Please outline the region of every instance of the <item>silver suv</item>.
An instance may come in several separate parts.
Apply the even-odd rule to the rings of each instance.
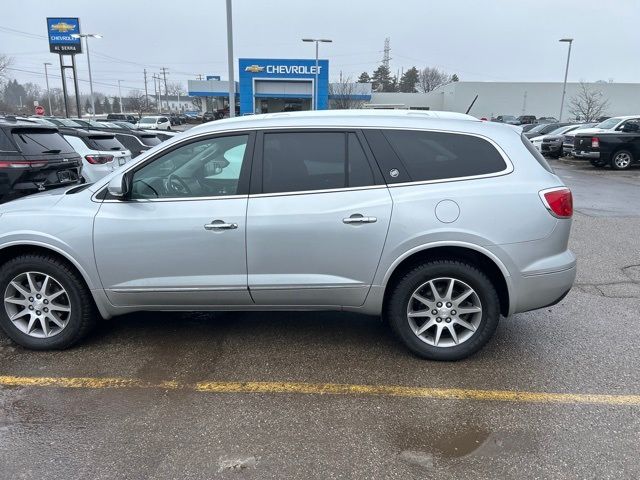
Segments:
[[[490,339],[501,317],[556,304],[569,292],[576,274],[576,258],[567,248],[572,216],[572,195],[532,145],[513,126],[484,122],[462,114],[434,112],[329,111],[259,115],[204,124],[157,146],[96,183],[41,193],[0,206],[0,288],[4,295],[0,325],[15,342],[33,349],[66,348],[82,338],[97,320],[139,310],[341,310],[384,316],[409,349],[426,359],[457,360],[476,352]]]

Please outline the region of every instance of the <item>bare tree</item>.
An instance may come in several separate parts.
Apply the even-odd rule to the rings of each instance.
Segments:
[[[435,67],[426,67],[418,72],[418,81],[416,85],[417,92],[426,93],[432,91],[441,86],[453,82],[453,76],[446,73],[447,72],[442,71]]]
[[[129,90],[128,96],[123,99],[123,106],[125,110],[129,111],[133,111],[137,112],[140,118],[146,107],[146,98],[143,92],[137,89]]]
[[[3,80],[6,78],[7,70],[11,64],[12,63],[12,59],[6,55],[0,54],[0,85],[4,84],[3,83]]]
[[[604,96],[602,91],[592,89],[588,84],[581,82],[578,88],[578,93],[572,97],[569,102],[569,111],[575,118],[585,122],[593,122],[604,114],[609,105],[608,101]]]
[[[196,110],[201,111],[202,111],[203,107],[203,102],[202,97],[193,97],[192,96],[191,101]]]
[[[331,83],[329,86],[329,93],[331,108],[334,109],[358,109],[363,107],[364,102],[365,101],[357,97],[362,95],[362,86],[367,84],[353,82],[349,76],[336,83]]]
[[[176,96],[179,94],[181,96],[186,96],[186,91],[181,83],[177,82],[171,82],[167,84],[167,88],[169,95]]]

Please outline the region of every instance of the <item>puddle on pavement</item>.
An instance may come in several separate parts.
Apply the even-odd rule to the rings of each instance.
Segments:
[[[427,467],[437,464],[465,458],[493,458],[504,455],[514,456],[524,456],[535,452],[537,448],[535,441],[522,432],[492,432],[482,426],[465,426],[452,430],[429,428],[422,429],[416,425],[396,434],[397,443],[399,448],[399,457],[403,460],[418,466]]]

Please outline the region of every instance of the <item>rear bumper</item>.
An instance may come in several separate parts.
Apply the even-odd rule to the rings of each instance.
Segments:
[[[519,278],[514,307],[514,313],[519,313],[542,308],[554,305],[560,301],[565,297],[572,287],[576,276],[575,256],[573,262],[564,269],[552,272],[530,275],[524,275]]]
[[[600,152],[592,151],[576,151],[574,148],[573,155],[573,156],[577,158],[592,159],[599,159],[600,157]]]

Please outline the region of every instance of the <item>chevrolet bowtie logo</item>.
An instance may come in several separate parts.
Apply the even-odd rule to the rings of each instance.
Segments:
[[[51,25],[51,30],[54,30],[60,33],[65,33],[73,30],[77,27],[76,26],[65,22],[59,22],[59,23]]]
[[[249,72],[256,73],[264,71],[265,67],[257,65],[252,65],[245,67],[245,71]]]

